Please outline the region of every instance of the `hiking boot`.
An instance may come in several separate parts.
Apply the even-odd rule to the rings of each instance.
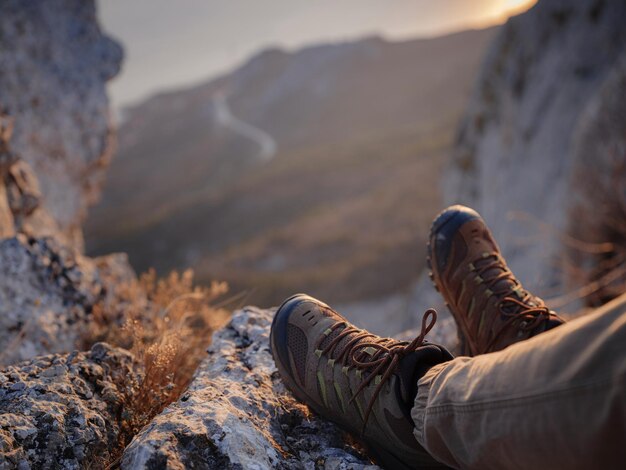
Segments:
[[[423,339],[436,322],[436,311],[430,310],[424,315],[421,334],[410,343],[379,337],[352,325],[343,317],[323,303],[302,293],[287,299],[278,310],[272,324],[270,338],[271,350],[278,370],[284,382],[297,399],[308,405],[313,411],[357,436],[361,436],[380,465],[389,469],[440,468],[444,466],[436,461],[419,445],[413,434],[414,425],[410,413],[417,391],[417,382],[432,365],[453,359],[444,347],[428,343]]]
[[[470,356],[501,350],[510,345],[534,336],[565,322],[548,308],[542,300],[525,290],[509,269],[490,231],[479,214],[470,208],[458,205],[445,210],[433,221],[428,249],[428,262],[430,269],[430,276],[437,290],[441,293],[456,321],[462,354]]]

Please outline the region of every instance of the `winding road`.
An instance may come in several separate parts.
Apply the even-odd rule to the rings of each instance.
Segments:
[[[274,138],[269,134],[261,129],[243,121],[234,116],[228,104],[226,95],[223,93],[216,93],[213,97],[213,103],[215,115],[218,123],[236,133],[255,142],[259,148],[258,159],[263,162],[270,161],[276,155],[277,149],[277,144]]]

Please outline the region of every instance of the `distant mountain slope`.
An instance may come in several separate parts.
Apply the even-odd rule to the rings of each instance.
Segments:
[[[190,89],[160,94],[129,110],[119,136],[119,154],[112,164],[102,203],[92,211],[85,232],[89,252],[127,251],[138,270],[153,266],[161,270],[187,266],[194,267],[201,279],[226,279],[237,288],[255,288],[254,301],[274,303],[291,290],[305,290],[337,300],[355,300],[398,291],[408,285],[422,262],[420,240],[424,240],[427,222],[439,206],[438,182],[440,169],[493,29],[458,33],[438,38],[391,43],[376,37],[348,43],[316,46],[289,53],[275,49],[264,51],[231,73]]]

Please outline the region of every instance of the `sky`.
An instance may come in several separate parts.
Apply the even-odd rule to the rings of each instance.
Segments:
[[[170,0],[97,0],[98,14],[104,31],[122,43],[125,50],[125,58],[121,73],[108,86],[114,109],[138,102],[157,92],[179,88],[201,82],[232,69],[257,52],[268,47],[296,48],[315,43],[344,41],[375,34],[393,40],[421,37],[430,37],[471,28],[480,28],[504,22],[508,16],[530,8],[537,0]]]

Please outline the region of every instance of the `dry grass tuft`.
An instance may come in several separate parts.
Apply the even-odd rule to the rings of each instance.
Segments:
[[[626,291],[626,177],[626,147],[614,146],[613,152],[607,152],[601,161],[596,160],[582,168],[577,176],[581,194],[572,209],[570,233],[576,238],[585,242],[583,247],[575,247],[569,250],[570,276],[574,284],[583,285],[578,291],[579,297],[583,299],[585,304],[590,307],[598,307],[617,297]]]
[[[158,280],[153,270],[141,276],[140,283],[153,307],[151,316],[135,315],[128,318],[120,330],[121,335],[132,338],[131,352],[143,363],[145,369],[143,378],[137,390],[132,395],[127,406],[129,430],[132,436],[167,405],[178,398],[190,381],[199,363],[205,356],[211,333],[222,325],[228,317],[227,311],[212,308],[209,304],[227,291],[226,283],[214,283],[209,287],[193,287],[193,273],[189,270],[181,274],[173,272],[166,278]]]
[[[101,304],[94,308],[93,319],[85,336],[84,347],[101,340],[130,350],[143,366],[143,372],[137,381],[132,380],[122,385],[125,405],[120,436],[120,452],[130,441],[150,420],[181,395],[189,383],[199,363],[205,356],[212,332],[224,325],[230,314],[225,310],[211,305],[228,290],[226,283],[213,282],[210,287],[193,286],[193,272],[189,270],[182,273],[173,272],[163,279],[158,279],[154,270],[150,270],[136,281],[120,288],[114,305]]]

